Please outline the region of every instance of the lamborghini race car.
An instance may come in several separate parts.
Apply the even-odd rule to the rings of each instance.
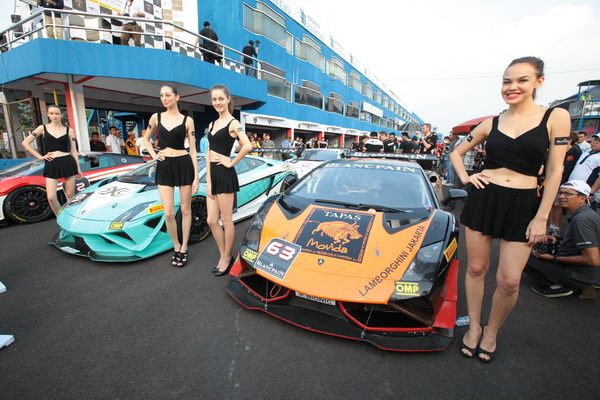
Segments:
[[[331,161],[318,167],[292,186],[283,194],[270,197],[253,218],[244,238],[227,287],[228,293],[246,308],[263,311],[278,318],[309,330],[367,342],[385,350],[424,351],[444,350],[452,340],[456,314],[458,260],[456,256],[459,228],[454,216],[442,208],[426,175],[418,164],[404,161],[377,159],[346,159]],[[466,192],[454,189],[447,201],[464,197]]]
[[[4,170],[0,171],[0,225],[7,225],[7,219],[18,223],[36,223],[47,219],[53,214],[46,197],[46,181],[43,176],[44,160],[33,159]],[[105,153],[88,153],[79,155],[79,163],[83,177],[76,182],[76,192],[80,191],[91,184],[107,178],[118,175],[131,170],[145,161],[143,157]],[[59,200],[63,203],[66,199],[62,191],[62,180],[58,187]]]
[[[344,158],[346,157],[350,150],[345,148],[323,148],[321,149],[305,149],[300,156],[300,157],[287,161],[286,168],[297,173],[299,179],[315,168],[327,161]]]
[[[60,230],[52,239],[51,243],[64,252],[87,257],[95,261],[116,262],[134,261],[156,255],[173,247],[165,225],[165,219],[157,185],[154,180],[155,176],[156,162],[150,162],[117,178],[105,180],[88,188],[74,197],[64,205],[57,218]],[[285,185],[287,176],[294,176],[282,169],[283,161],[247,156],[235,165],[241,189],[237,194],[233,218],[235,222],[252,216],[269,195],[280,192]],[[196,243],[207,237],[211,233],[207,223],[205,157],[199,155],[199,188],[192,198],[192,224],[189,243]],[[181,218],[178,187],[175,191],[175,207],[176,217],[179,223]]]

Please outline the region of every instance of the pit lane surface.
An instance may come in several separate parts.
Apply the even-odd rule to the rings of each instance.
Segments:
[[[168,252],[144,261],[125,264],[96,263],[63,253],[45,242],[57,229],[54,219],[33,225],[13,225],[0,229],[0,279],[7,287],[7,292],[0,294],[0,334],[13,334],[16,342],[0,350],[0,399],[181,399],[204,398],[246,399],[294,399],[479,398],[600,398],[600,337],[600,299],[583,301],[577,298],[546,299],[531,292],[528,278],[522,282],[520,300],[501,332],[496,360],[489,365],[459,355],[458,346],[466,327],[457,328],[454,342],[446,351],[434,353],[399,353],[382,351],[371,345],[309,332],[261,313],[242,308],[223,291],[228,278],[215,278],[209,271],[217,261],[217,250],[212,238],[190,247],[190,261],[184,269],[170,267]],[[462,235],[459,250],[460,267],[458,315],[467,314],[464,293],[465,254]],[[484,314],[489,312],[495,273],[488,273]],[[236,249],[249,221],[236,224],[238,233]]]

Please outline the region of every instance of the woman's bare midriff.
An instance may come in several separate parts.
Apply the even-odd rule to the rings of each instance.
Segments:
[[[188,150],[181,150],[173,149],[168,147],[166,148],[161,150],[162,155],[166,157],[176,157],[183,156],[188,154]]]
[[[484,169],[481,174],[488,176],[488,182],[501,186],[518,189],[528,189],[537,188],[537,177],[525,175],[515,172],[506,168],[500,168],[496,169]]]

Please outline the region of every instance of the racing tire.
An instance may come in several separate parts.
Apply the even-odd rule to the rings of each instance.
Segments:
[[[207,207],[205,198],[199,197],[201,198],[192,199],[191,206],[191,211],[192,217],[190,233],[188,244],[192,244],[197,243],[205,239],[210,233],[210,228],[207,223]],[[182,231],[181,227],[182,217],[181,211],[178,211],[176,218],[178,229],[178,235],[180,242],[182,239]]]
[[[40,222],[49,219],[53,214],[52,210],[47,199],[47,193],[45,187],[34,185],[29,185],[18,188],[10,193],[7,197],[4,206],[4,212],[7,218],[14,222],[18,223],[27,224]]]

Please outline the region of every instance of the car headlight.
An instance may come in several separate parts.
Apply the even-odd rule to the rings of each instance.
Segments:
[[[151,205],[155,203],[155,201],[150,202],[139,203],[122,214],[117,218],[113,220],[113,224],[118,223],[116,224],[127,222],[131,220],[141,212],[143,211]]]
[[[442,250],[443,242],[441,241],[424,247],[420,249],[405,272],[400,281],[396,282],[393,293],[390,299],[392,301],[427,295],[431,289],[436,276],[442,255]]]
[[[265,201],[253,218],[242,241],[242,246],[250,249],[256,252],[258,251],[261,233],[262,231],[264,219],[265,219],[268,212],[273,204],[280,195],[275,195]]]

